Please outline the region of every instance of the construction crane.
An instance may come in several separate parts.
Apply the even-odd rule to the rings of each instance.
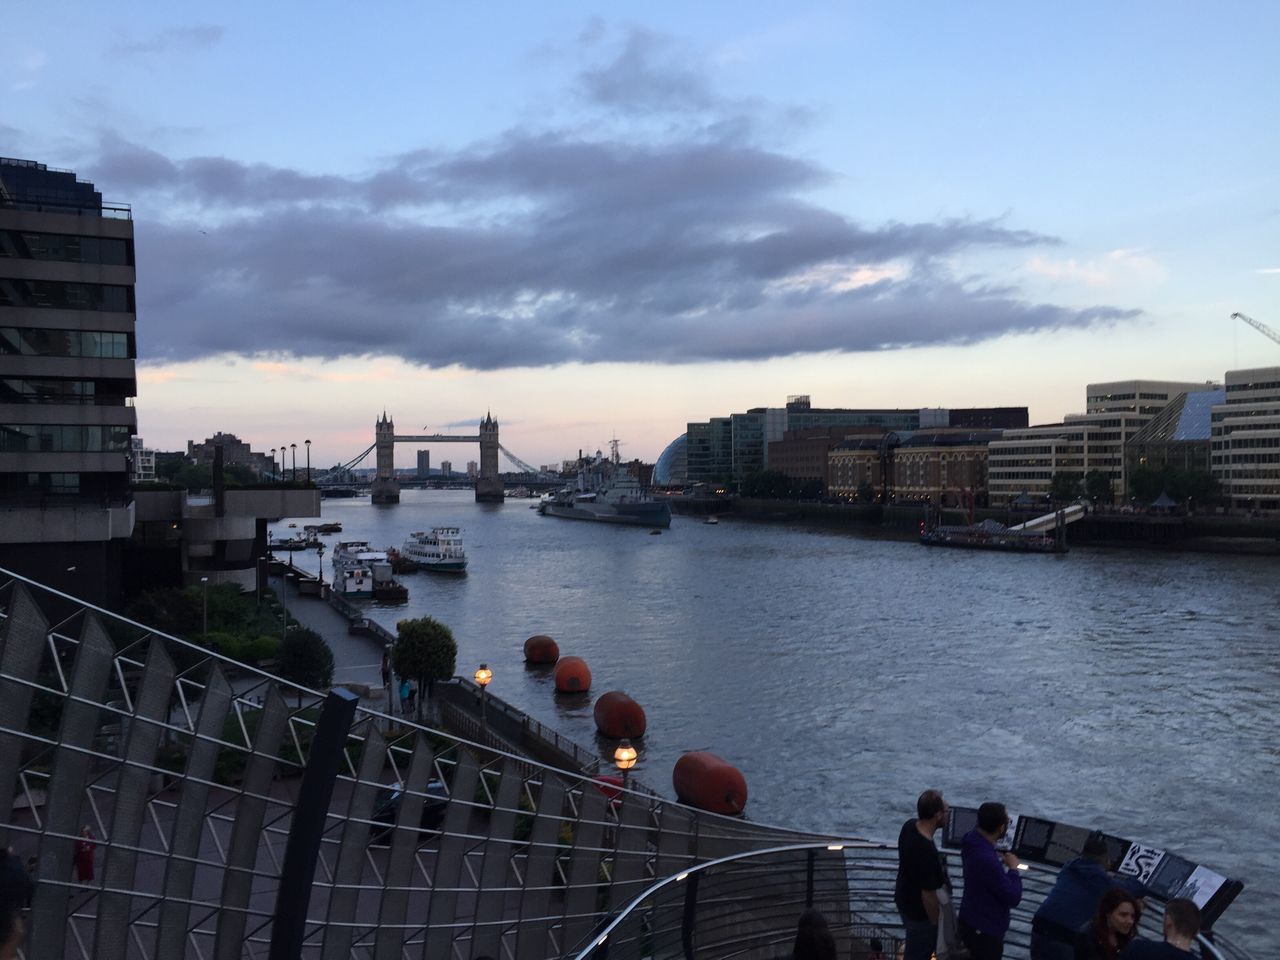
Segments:
[[[1232,319],[1238,319],[1246,323],[1277,343],[1280,343],[1280,334],[1269,326],[1249,316],[1239,312],[1235,312],[1231,316]]]

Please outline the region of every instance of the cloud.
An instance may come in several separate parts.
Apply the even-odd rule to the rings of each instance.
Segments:
[[[136,56],[162,54],[177,51],[190,52],[209,48],[220,42],[226,32],[222,26],[214,25],[196,25],[192,26],[168,28],[146,39],[117,41],[109,48],[111,53],[121,56]]]
[[[679,363],[722,360],[757,360],[810,352],[882,350],[914,345],[977,342],[1005,334],[1124,321],[1140,312],[1106,305],[1077,309],[1029,301],[1009,281],[953,274],[977,251],[1047,249],[1060,240],[1000,217],[867,224],[811,199],[834,175],[811,161],[761,144],[701,78],[673,68],[663,39],[633,31],[612,64],[584,72],[581,82],[606,112],[648,117],[655,108],[698,111],[708,122],[653,132],[638,125],[613,135],[596,126],[510,130],[454,150],[432,145],[391,157],[356,175],[308,171],[213,156],[180,158],[116,137],[104,137],[89,173],[101,187],[135,202],[137,242],[140,352],[144,360],[174,362],[236,353],[280,364],[298,357],[396,356],[421,365],[481,370],[607,362]]]
[[[1255,271],[1256,273],[1264,275],[1280,275],[1280,267],[1270,267],[1268,268],[1260,268]]]
[[[1096,288],[1108,287],[1136,280],[1151,283],[1162,283],[1167,277],[1167,270],[1156,258],[1142,250],[1116,249],[1100,257],[1082,261],[1075,259],[1053,259],[1038,255],[1033,256],[1026,262],[1026,270],[1037,276],[1074,283]]]

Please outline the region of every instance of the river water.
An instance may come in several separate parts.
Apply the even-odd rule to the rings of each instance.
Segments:
[[[749,818],[809,830],[892,840],[922,788],[938,787],[957,805],[1000,799],[1012,810],[1088,826],[1169,848],[1247,884],[1221,924],[1224,933],[1260,952],[1280,907],[1280,831],[1275,827],[1280,768],[1280,559],[1083,548],[1059,557],[926,549],[909,541],[730,520],[714,525],[678,516],[665,533],[541,517],[522,500],[476,505],[469,491],[405,491],[400,505],[374,508],[367,499],[324,501],[324,518],[345,525],[337,539],[367,538],[375,546],[399,545],[409,532],[443,524],[463,527],[470,572],[463,579],[410,574],[408,606],[370,609],[391,630],[399,618],[429,614],[451,626],[459,644],[458,672],[468,676],[482,660],[495,671],[491,691],[588,747],[596,744],[590,702],[557,700],[549,674],[523,665],[522,642],[535,632],[553,635],[563,653],[585,657],[593,673],[593,694],[621,689],[643,704],[649,723],[634,775],[669,796],[673,762],[687,749],[709,749],[740,768],[749,782]],[[297,563],[314,569],[316,556],[297,554]]]

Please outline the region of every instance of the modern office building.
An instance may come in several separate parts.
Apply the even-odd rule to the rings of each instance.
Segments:
[[[416,457],[416,478],[420,480],[426,480],[430,478],[430,450],[418,450]]]
[[[452,463],[448,460],[442,460],[440,464],[440,474],[443,479],[450,479],[452,476]]]
[[[1229,507],[1236,510],[1273,512],[1280,509],[1280,366],[1226,372],[1225,381],[1225,400],[1211,408],[1211,471],[1222,485],[1224,499]]]
[[[119,593],[120,554],[134,528],[135,514],[129,490],[131,441],[136,429],[134,230],[129,207],[105,203],[93,184],[33,161],[0,158],[0,564],[89,599],[114,603]]]
[[[990,444],[988,456],[988,490],[991,505],[1006,504],[1024,493],[1038,499],[1048,495],[1053,474],[1061,472],[1082,476],[1097,470],[1111,480],[1114,496],[1125,497],[1128,483],[1125,446],[1172,401],[1184,393],[1217,389],[1214,383],[1134,380],[1086,385],[1086,413],[1067,415],[1062,422],[1006,431],[1000,439]]]
[[[1168,404],[1128,441],[1124,450],[1127,476],[1132,477],[1134,471],[1141,467],[1159,468],[1170,467],[1189,472],[1211,473],[1211,411],[1214,406],[1226,402],[1225,390],[1201,390],[1181,394]]]
[[[717,483],[731,481],[733,472],[732,457],[732,434],[730,417],[716,417],[705,423],[692,422],[687,425],[687,482]]]

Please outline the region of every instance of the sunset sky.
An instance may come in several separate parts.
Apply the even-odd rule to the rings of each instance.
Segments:
[[[1029,406],[1035,423],[1083,409],[1085,383],[1128,378],[1218,380],[1230,368],[1280,364],[1280,346],[1227,317],[1237,309],[1280,328],[1280,73],[1274,62],[1280,7],[1266,3],[1172,3],[1112,4],[489,4],[31,4],[10,15],[0,39],[0,153],[74,170],[111,200],[133,204],[138,256],[139,430],[149,446],[168,450],[225,429],[264,449],[312,439],[314,464],[346,460],[367,446],[384,407],[402,432],[470,432],[487,410],[501,421],[503,444],[525,460],[549,463],[622,437],[624,454],[651,459],[691,421],[811,394],[815,406]],[[476,454],[443,446],[432,457],[462,463]]]

